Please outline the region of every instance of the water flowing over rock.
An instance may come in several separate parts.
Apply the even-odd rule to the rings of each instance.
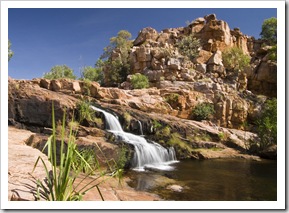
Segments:
[[[129,133],[123,131],[121,126],[119,122],[116,117],[109,113],[93,106],[90,107],[95,110],[103,113],[105,117],[108,131],[111,132],[125,142],[133,145],[135,149],[135,153],[132,161],[132,165],[135,170],[143,171],[144,169],[149,168],[157,169],[162,170],[170,170],[174,168],[168,164],[177,162],[174,149],[172,147],[167,149],[158,144],[154,142],[152,143],[148,143],[145,138],[140,136]]]

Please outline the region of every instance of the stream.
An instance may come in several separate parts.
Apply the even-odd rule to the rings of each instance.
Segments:
[[[164,200],[189,201],[277,201],[277,161],[263,160],[259,161],[240,159],[191,160],[187,160],[177,161],[174,147],[166,148],[155,142],[148,142],[144,137],[132,134],[133,133],[124,132],[119,121],[116,116],[106,111],[91,105],[91,108],[102,113],[105,117],[106,123],[106,130],[112,133],[120,140],[133,145],[135,150],[132,162],[132,169],[126,174],[131,178],[130,186],[140,191],[145,191],[157,194]]]
[[[277,201],[277,161],[267,160],[257,161],[241,159],[216,159],[214,160],[184,160],[174,164],[174,170],[168,171],[149,171],[141,172],[129,171],[127,175],[131,178],[130,186],[140,191],[145,191],[157,194],[164,200],[187,201]],[[169,188],[168,185],[175,185],[183,187],[181,191],[174,191]]]

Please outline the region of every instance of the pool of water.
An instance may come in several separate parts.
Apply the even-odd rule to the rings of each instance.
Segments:
[[[277,201],[277,161],[266,160],[256,161],[241,159],[218,159],[216,160],[205,160],[201,161],[195,160],[185,160],[174,164],[174,171],[148,171],[142,172],[130,171],[128,175],[132,180],[129,184],[136,189],[142,191],[146,191],[158,194],[162,198],[166,200],[187,201]],[[170,185],[177,185],[182,187],[182,191],[172,191],[168,186]]]

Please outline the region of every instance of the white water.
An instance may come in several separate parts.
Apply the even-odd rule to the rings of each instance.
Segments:
[[[140,131],[141,135],[145,135],[143,133],[142,123],[138,120],[139,125],[140,127]]]
[[[120,138],[127,143],[134,145],[135,151],[132,164],[134,170],[143,171],[147,168],[161,170],[172,170],[175,168],[169,164],[177,162],[174,147],[167,149],[158,144],[154,142],[149,144],[146,139],[140,136],[125,132],[123,130],[119,122],[115,116],[101,109],[91,106],[91,108],[95,110],[103,113],[105,117],[107,125],[107,130],[115,135]]]

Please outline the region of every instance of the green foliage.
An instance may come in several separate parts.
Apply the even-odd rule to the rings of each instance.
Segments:
[[[80,150],[77,152],[74,153],[72,162],[72,169],[75,171],[80,171],[86,174],[91,174],[100,167],[95,153],[95,150],[90,148],[84,148]]]
[[[78,188],[79,185],[75,187],[74,183],[80,171],[76,170],[72,172],[73,165],[73,161],[77,154],[83,162],[85,164],[89,165],[85,160],[79,153],[76,148],[75,139],[75,134],[71,128],[70,129],[68,137],[65,136],[65,113],[64,113],[62,125],[60,150],[59,159],[57,159],[57,151],[56,130],[54,109],[54,105],[52,105],[52,117],[53,133],[49,138],[44,148],[44,150],[47,146],[48,152],[48,158],[51,163],[52,169],[53,170],[49,171],[47,166],[43,159],[39,156],[34,166],[32,173],[33,173],[39,161],[41,161],[46,173],[46,181],[44,182],[37,180],[37,199],[43,198],[43,199],[51,201],[78,201],[82,199],[86,192],[95,187],[97,188],[102,198],[103,198],[100,191],[98,187],[99,183],[95,184],[90,183],[86,184],[82,187]],[[67,144],[67,148],[65,152],[65,144]],[[63,141],[68,138],[66,143]],[[81,182],[86,178],[85,176]]]
[[[171,137],[168,142],[168,145],[173,146],[177,146],[182,149],[187,150],[190,152],[192,151],[192,149],[187,143],[182,140],[180,134],[176,132],[172,134],[171,133]]]
[[[124,57],[122,58],[118,58],[112,61],[109,60],[105,62],[104,82],[103,80],[103,82],[105,86],[117,86],[121,83],[125,81],[130,70],[130,65],[128,61],[128,58]]]
[[[242,70],[250,65],[250,58],[247,54],[246,56],[241,49],[237,47],[233,47],[224,51],[222,57],[224,66],[229,70],[235,71]]]
[[[158,129],[162,128],[162,124],[157,121],[158,120],[154,120],[152,121],[153,123],[153,127],[154,129]]]
[[[191,34],[191,35],[184,37],[178,42],[178,48],[181,54],[188,57],[191,61],[192,60],[198,55],[198,49],[201,45],[200,44],[199,38],[198,40],[194,35],[195,34]]]
[[[76,76],[74,75],[74,71],[66,65],[57,65],[53,67],[52,67],[50,71],[50,72],[44,74],[43,77],[43,78],[50,79],[58,79],[63,78],[76,79]]]
[[[193,120],[194,119],[199,121],[203,120],[206,120],[210,118],[215,112],[213,104],[209,103],[200,103],[196,105],[192,111]]]
[[[86,67],[82,67],[81,73],[82,79],[87,80],[99,82],[101,81],[102,74],[101,76],[102,69],[97,67],[85,66]]]
[[[130,49],[132,46],[132,41],[128,40],[131,38],[131,34],[127,31],[126,30],[123,30],[119,31],[116,37],[112,37],[110,40],[110,45],[104,48],[104,51],[100,58],[101,59],[105,59],[105,60],[101,66],[104,74],[104,78],[103,83],[106,86],[116,86],[120,83],[124,82],[130,70],[129,53]]]
[[[274,61],[276,62],[277,60],[277,45],[276,45],[272,46],[272,47],[269,51],[269,60]]]
[[[165,128],[159,129],[156,131],[156,136],[159,138],[166,138],[170,137],[171,133],[171,128],[168,126],[163,127]]]
[[[259,146],[261,150],[273,144],[277,144],[277,100],[278,99],[274,98],[271,100],[267,100],[264,105],[262,113],[258,121],[257,122],[257,127],[258,127],[257,131],[260,138],[261,139],[260,146]]]
[[[179,101],[178,103],[179,98],[179,94],[175,93],[171,93],[165,97],[165,101],[170,104],[171,107],[175,109],[175,108],[179,108],[181,107]]]
[[[165,99],[165,101],[169,103],[173,103],[177,102],[179,98],[179,94],[176,93],[172,93],[168,95]]]
[[[83,90],[84,94],[90,96],[90,88],[92,83],[91,80],[87,79],[84,79],[83,82]]]
[[[77,107],[79,114],[79,121],[80,123],[84,121],[85,120],[90,121],[94,121],[95,117],[95,111],[89,106],[92,105],[88,102],[84,101],[81,101],[77,103]]]
[[[129,158],[129,156],[127,156],[128,150],[126,147],[127,146],[122,145],[120,151],[118,159],[116,163],[116,166],[117,170],[124,169]]]
[[[268,40],[267,41],[269,45],[273,45],[277,44],[277,18],[273,17],[272,17],[268,19],[265,19],[262,25],[262,30],[260,34],[262,39]]]
[[[148,88],[149,86],[149,82],[147,76],[143,75],[139,73],[135,73],[137,74],[132,75],[131,82],[133,89],[139,89]]]
[[[14,54],[14,53],[11,49],[11,45],[12,45],[9,39],[8,42],[8,61],[10,61],[10,60]]]

